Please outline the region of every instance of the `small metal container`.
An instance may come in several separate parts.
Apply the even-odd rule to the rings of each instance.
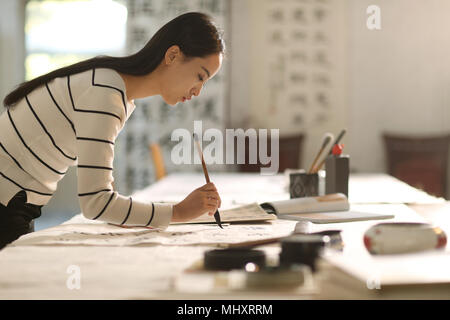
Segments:
[[[319,196],[319,177],[318,173],[311,173],[301,172],[299,173],[290,173],[290,181],[289,190],[291,199],[296,198],[304,197]]]

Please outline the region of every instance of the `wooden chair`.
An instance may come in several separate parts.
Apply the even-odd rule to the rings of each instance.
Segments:
[[[154,165],[156,180],[159,180],[163,178],[167,175],[165,167],[163,155],[162,154],[160,145],[157,143],[153,143],[149,145],[150,152]]]
[[[441,197],[447,197],[447,178],[450,140],[450,134],[438,136],[422,137],[404,136],[394,135],[384,132],[383,137],[386,154],[386,162],[388,173],[409,184],[425,191],[430,194]]]
[[[300,166],[301,152],[304,136],[303,134],[290,136],[281,137],[279,141],[279,167],[278,172],[282,172],[286,169],[291,168],[299,168]],[[167,175],[160,145],[157,143],[153,143],[149,145],[150,156],[153,160],[156,180],[159,180],[163,178]],[[244,172],[259,172],[261,167],[270,167],[270,162],[267,166],[260,163],[254,164],[249,164],[249,148],[248,137],[245,140],[245,164],[239,164],[239,171]],[[271,156],[271,142],[269,137],[267,144],[268,150],[268,155]],[[236,153],[237,144],[235,140],[235,157]]]
[[[279,138],[279,167],[278,172],[283,172],[284,170],[289,168],[292,169],[301,168],[300,164],[301,154],[303,144],[304,136],[303,134],[298,134],[296,135],[285,136]],[[239,172],[259,172],[261,167],[270,167],[270,163],[266,165],[262,165],[259,161],[259,139],[257,142],[258,159],[256,164],[249,164],[249,140],[247,136],[245,139],[245,164],[239,164]],[[270,137],[268,137],[267,146],[268,150],[267,154],[271,157],[271,142]],[[235,151],[237,149],[236,138],[235,143]]]

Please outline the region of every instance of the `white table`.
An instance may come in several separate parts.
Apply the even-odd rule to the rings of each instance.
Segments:
[[[321,263],[321,270],[302,287],[290,291],[278,290],[237,290],[231,282],[239,279],[240,274],[230,274],[200,272],[198,265],[202,260],[204,252],[214,248],[210,245],[154,245],[123,247],[109,246],[9,246],[0,252],[0,299],[250,299],[263,299],[360,298],[362,292],[371,298],[378,298],[379,291],[369,290],[363,281],[342,281],[347,277],[324,259]],[[353,208],[383,213],[393,210],[396,216],[395,221],[423,221],[425,219],[401,203],[443,203],[442,199],[433,198],[386,175],[351,176],[349,199]],[[210,173],[210,177],[217,187],[222,197],[222,207],[244,203],[283,199],[288,197],[285,176],[261,176],[257,174],[220,174]],[[195,188],[204,184],[203,174],[177,174],[169,176],[155,184],[136,193],[136,197],[149,198],[156,201],[179,201]],[[348,223],[320,225],[310,225],[311,231],[337,228],[342,230],[345,246],[341,256],[370,258],[361,241],[362,235],[367,228],[381,221],[364,221]],[[80,289],[69,289],[68,282],[72,273],[68,273],[74,265],[80,272]],[[276,262],[280,249],[278,243],[259,247],[267,253],[269,261]],[[296,222],[275,220],[274,225],[279,232],[285,230],[287,234],[294,229]],[[372,190],[379,189],[377,195],[370,197],[362,190]],[[406,293],[400,292],[400,297],[409,297]],[[393,197],[392,190],[396,190],[398,197]],[[349,289],[348,283],[358,283]],[[231,224],[228,228],[239,228]]]

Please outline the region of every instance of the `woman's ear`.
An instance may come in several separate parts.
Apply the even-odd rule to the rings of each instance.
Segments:
[[[176,45],[173,45],[167,49],[165,56],[165,59],[166,65],[170,65],[171,64],[177,59],[181,57],[181,52],[180,48]]]

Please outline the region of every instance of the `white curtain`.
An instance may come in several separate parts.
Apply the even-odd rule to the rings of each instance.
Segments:
[[[15,86],[24,81],[25,74],[24,65],[25,55],[24,32],[25,0],[2,0],[0,3],[0,97],[2,102],[5,96],[9,93]],[[1,103],[0,112],[3,112],[3,103]]]

